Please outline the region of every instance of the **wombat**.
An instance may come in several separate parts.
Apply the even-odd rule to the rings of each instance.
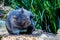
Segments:
[[[19,9],[17,9],[9,12],[6,18],[6,27],[9,33],[10,34],[14,35],[23,34],[31,34],[33,30],[35,30],[34,22],[33,17],[34,19],[34,16],[31,12],[26,10],[27,9],[21,8]]]

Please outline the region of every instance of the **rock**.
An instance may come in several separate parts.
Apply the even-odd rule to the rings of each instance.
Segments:
[[[48,33],[42,32],[42,35],[41,32],[40,34],[41,30],[36,30],[36,33],[31,35],[21,34],[23,35],[7,35],[2,37],[1,40],[60,40],[60,36],[57,36],[51,33]],[[39,34],[41,35],[36,35]],[[34,32],[35,32],[35,31],[34,30]],[[34,35],[35,35],[35,36],[34,37]]]
[[[42,34],[40,37],[44,39],[48,38],[49,37],[45,34]]]
[[[60,34],[60,29],[58,29],[57,34]]]
[[[1,19],[0,20],[0,36],[7,35],[8,35],[8,33],[6,29],[5,21]]]
[[[5,27],[5,21],[1,19],[0,20],[0,28],[3,27]]]
[[[41,30],[37,29],[34,29],[36,30],[32,32],[32,35],[39,36],[43,33],[45,33]]]
[[[47,37],[44,38],[39,36],[37,37],[38,36],[26,35],[20,35],[16,36],[18,35],[12,35],[14,36],[9,35],[9,36],[2,37],[1,40],[60,40],[57,38],[53,38],[55,37],[51,38]]]
[[[14,9],[8,6],[4,6],[4,11],[9,11],[14,10]]]
[[[58,29],[56,36],[56,37],[60,37],[60,29]]]
[[[44,39],[39,37],[38,40],[44,40]]]
[[[28,36],[22,35],[18,36],[12,36],[4,37],[0,40],[37,40],[39,38],[35,37],[34,37],[27,35]]]

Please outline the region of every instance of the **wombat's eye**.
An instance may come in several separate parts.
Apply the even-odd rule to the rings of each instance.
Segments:
[[[30,16],[30,20],[31,19],[35,16]]]
[[[12,17],[15,19],[17,19],[17,17],[15,16]]]

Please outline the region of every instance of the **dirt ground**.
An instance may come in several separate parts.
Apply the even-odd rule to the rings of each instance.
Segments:
[[[55,34],[44,32],[41,30],[36,30],[30,35],[22,34],[24,35],[9,35],[6,29],[7,28],[3,29],[4,28],[0,29],[0,35],[2,36],[1,40],[60,40],[60,30],[58,30],[58,34],[55,35]]]

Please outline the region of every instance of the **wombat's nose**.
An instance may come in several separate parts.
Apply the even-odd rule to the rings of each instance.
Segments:
[[[31,21],[29,19],[27,24],[31,24]]]

